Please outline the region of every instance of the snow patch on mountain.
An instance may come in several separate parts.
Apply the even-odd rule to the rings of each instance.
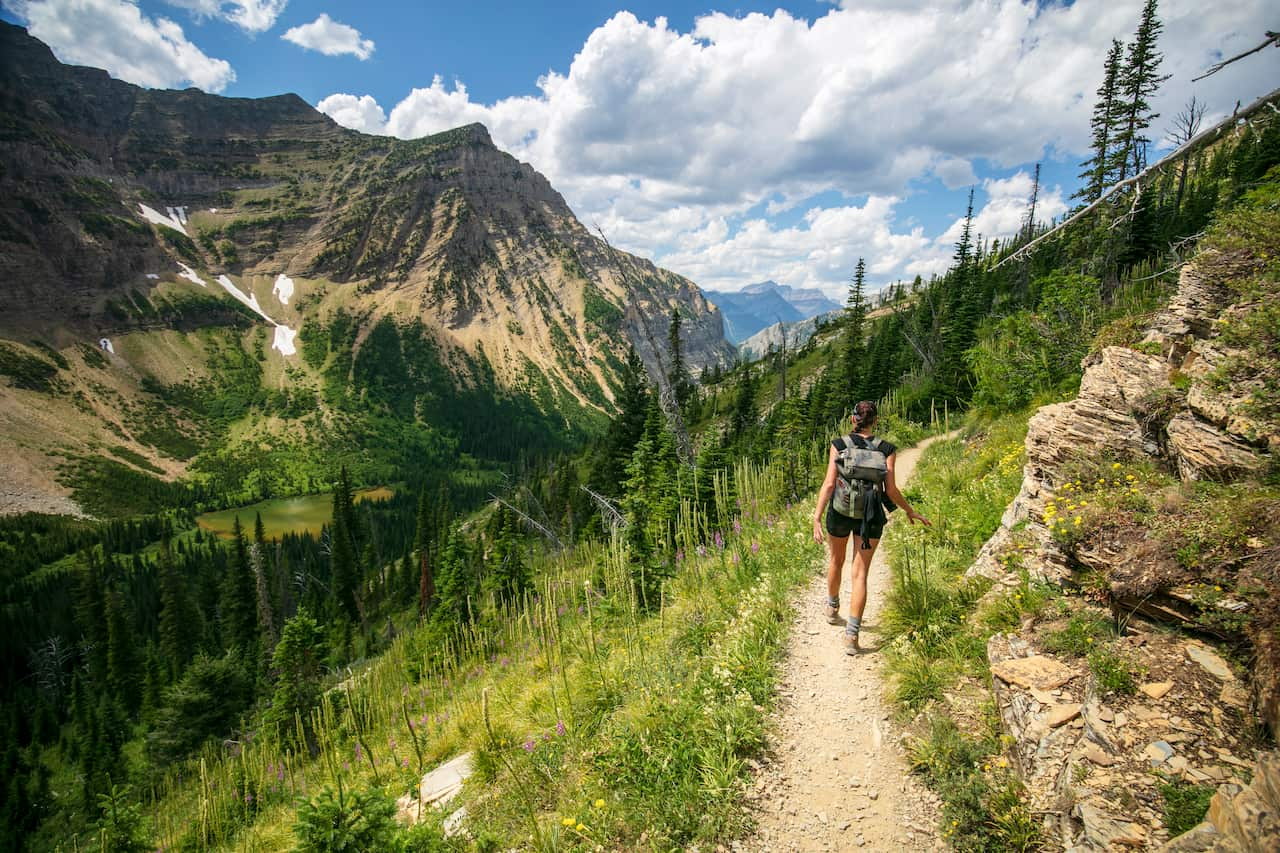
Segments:
[[[272,292],[282,304],[287,305],[292,297],[295,289],[294,281],[289,277],[283,273],[277,276],[274,283]]]
[[[162,214],[156,210],[144,204],[139,204],[141,215],[148,221],[158,225],[162,225],[173,229],[187,236],[187,232],[184,226],[185,216],[185,207],[176,209],[171,207],[166,208],[169,214]],[[177,211],[182,211],[180,219]]]

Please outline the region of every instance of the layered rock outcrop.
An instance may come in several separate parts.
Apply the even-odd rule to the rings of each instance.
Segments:
[[[1121,513],[1104,519],[1082,539],[1053,524],[1058,505],[1079,500],[1081,471],[1109,470],[1111,463],[1153,466],[1186,481],[1228,482],[1255,477],[1272,465],[1280,434],[1250,414],[1250,387],[1227,387],[1215,380],[1215,368],[1241,356],[1222,340],[1221,330],[1236,310],[1219,264],[1205,272],[1191,264],[1181,271],[1177,292],[1137,347],[1107,346],[1087,360],[1077,399],[1039,409],[1028,425],[1023,486],[968,573],[1012,585],[1014,561],[1038,579],[1075,586],[1086,576],[1102,582],[1113,620],[1127,631],[1117,643],[1146,682],[1134,698],[1104,691],[1083,661],[1058,660],[1037,648],[1042,629],[1027,624],[1019,636],[996,636],[988,647],[997,702],[1005,729],[1013,736],[1015,761],[1054,841],[1070,851],[1149,848],[1169,841],[1160,817],[1159,776],[1184,784],[1223,784],[1208,824],[1167,850],[1272,850],[1274,805],[1263,796],[1274,782],[1262,782],[1262,792],[1246,793],[1242,782],[1256,746],[1248,732],[1257,714],[1273,732],[1280,731],[1280,687],[1275,670],[1274,638],[1254,620],[1254,602],[1205,591],[1170,544]],[[1181,624],[1203,634],[1239,642],[1250,640],[1257,656],[1254,668],[1243,678],[1207,646],[1137,629],[1137,618]],[[1243,546],[1259,565],[1272,558],[1261,540]],[[1175,510],[1182,498],[1172,491],[1148,497]],[[1018,672],[1034,669],[1054,683],[1036,685]]]

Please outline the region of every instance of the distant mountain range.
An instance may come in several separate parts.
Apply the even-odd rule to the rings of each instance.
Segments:
[[[724,319],[726,337],[735,344],[739,344],[767,327],[780,323],[795,323],[843,307],[816,289],[799,289],[768,280],[749,285],[736,292],[704,291],[706,296],[719,308]]]

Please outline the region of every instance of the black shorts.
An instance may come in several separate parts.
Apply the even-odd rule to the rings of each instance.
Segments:
[[[826,514],[825,524],[828,534],[835,538],[846,538],[860,530],[862,523],[861,519],[850,518],[835,512],[829,503]],[[884,524],[872,524],[868,530],[868,539],[881,539],[883,532]]]

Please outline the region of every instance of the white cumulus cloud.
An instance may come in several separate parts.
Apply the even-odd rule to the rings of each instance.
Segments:
[[[282,35],[283,39],[307,49],[314,50],[329,56],[352,55],[361,60],[366,60],[371,57],[375,49],[375,44],[372,40],[364,38],[358,30],[348,25],[335,21],[326,13],[321,13],[314,21],[291,28]]]
[[[287,0],[165,0],[169,5],[188,10],[197,20],[211,18],[223,20],[233,24],[252,34],[264,32],[272,27],[287,5]]]
[[[317,105],[317,109],[333,118],[340,125],[369,134],[386,135],[386,115],[375,99],[370,95],[358,96],[341,93],[336,93],[321,100]]]
[[[894,212],[931,180],[953,189],[1050,157],[1074,165],[1087,151],[1090,113],[1111,38],[1129,39],[1138,22],[1141,0],[1078,0],[1073,4],[996,0],[858,2],[829,9],[811,22],[780,9],[770,15],[708,13],[682,34],[660,17],[648,23],[621,11],[593,31],[564,71],[550,72],[538,81],[538,94],[477,103],[461,81],[447,86],[437,77],[390,108],[383,132],[413,138],[474,121],[485,123],[497,144],[547,174],[584,222],[599,222],[614,241],[711,286],[728,287],[767,277],[793,285],[844,287],[848,257],[864,256],[881,281],[937,265],[938,242],[894,219]],[[1193,85],[1189,79],[1217,59],[1255,45],[1269,25],[1270,4],[1262,0],[1207,4],[1189,0],[1162,1],[1164,72],[1173,75],[1155,101],[1157,129],[1194,93],[1212,109],[1229,112],[1237,98],[1247,102],[1275,86],[1265,56]],[[1003,185],[987,184],[978,216],[985,235],[1003,234],[1018,205]],[[333,102],[334,119],[376,130],[374,105]],[[758,216],[762,208],[771,217],[812,206],[802,223],[782,228]],[[853,241],[838,249],[818,246],[816,235],[846,236]],[[1063,202],[1056,189],[1041,197],[1042,206]],[[717,233],[722,219],[727,237],[716,243],[704,238]]]
[[[174,87],[190,84],[210,92],[220,92],[236,78],[228,61],[210,57],[186,38],[181,26],[166,18],[153,18],[143,15],[136,4],[125,0],[31,0],[10,3],[9,7],[25,21],[30,33],[48,45],[62,62],[103,68],[117,78],[146,87]]]

